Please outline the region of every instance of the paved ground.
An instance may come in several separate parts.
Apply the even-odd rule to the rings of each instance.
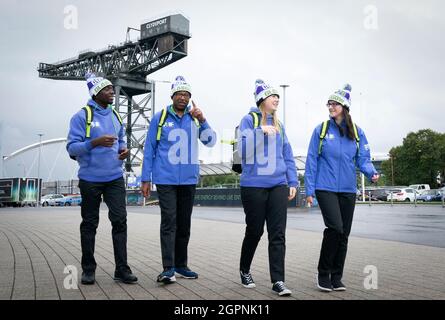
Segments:
[[[411,243],[445,248],[445,208],[439,205],[419,205],[416,207],[412,204],[398,204],[393,206],[380,204],[374,204],[371,206],[367,205],[357,205],[354,214],[353,224],[351,235],[360,237]],[[319,232],[324,229],[324,225],[319,208],[309,208],[311,209],[290,208],[288,211],[288,217],[287,228],[294,229]],[[226,221],[231,222],[244,223],[244,214],[242,208],[204,208],[197,207],[194,211],[194,217],[205,219]],[[158,214],[158,210],[154,210],[142,208],[134,208],[135,212]]]
[[[128,244],[129,262],[134,272],[140,279],[138,284],[126,285],[114,282],[112,278],[114,267],[110,225],[105,208],[101,212],[101,221],[96,239],[97,284],[93,286],[78,285],[78,289],[65,289],[64,282],[68,283],[64,269],[68,264],[78,268],[80,278],[79,208],[52,208],[0,209],[0,299],[146,299],[150,300],[161,299],[214,299],[259,300],[278,299],[271,291],[267,258],[267,243],[265,235],[259,246],[252,267],[252,273],[257,285],[256,289],[245,289],[239,284],[238,263],[244,228],[244,224],[193,218],[192,235],[190,243],[189,266],[201,275],[197,280],[179,279],[177,283],[167,286],[156,284],[155,279],[161,269],[159,241],[159,215],[137,213],[130,206],[128,220],[129,235]],[[445,281],[443,275],[445,259],[445,249],[441,248],[390,241],[351,237],[344,281],[348,288],[347,292],[319,293],[314,286],[314,278],[321,240],[321,232],[301,231],[289,227],[287,234],[286,283],[293,292],[292,297],[279,299],[371,299],[445,299]],[[366,289],[368,273],[363,272],[367,266],[377,267],[377,289]]]

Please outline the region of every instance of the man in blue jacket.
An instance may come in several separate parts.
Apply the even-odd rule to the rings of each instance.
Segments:
[[[115,262],[115,270],[114,279],[127,283],[133,283],[138,282],[127,263],[127,254],[126,193],[122,165],[123,161],[129,154],[124,138],[124,128],[117,112],[113,110],[111,105],[114,98],[114,92],[112,84],[109,80],[90,74],[86,74],[87,84],[91,97],[86,106],[72,117],[68,137],[67,150],[71,158],[76,159],[79,164],[78,178],[82,199],[81,209],[82,221],[80,227],[82,255],[81,265],[83,270],[81,284],[94,284],[96,264],[94,256],[96,230],[99,222],[99,210],[102,196],[109,209],[109,218],[112,224],[112,234]]]
[[[201,110],[192,102],[193,108],[188,107],[191,96],[191,86],[179,75],[171,87],[171,96],[173,103],[160,112],[156,113],[150,124],[145,143],[141,190],[144,197],[150,197],[151,183],[156,184],[161,211],[161,228],[160,235],[162,256],[163,272],[158,276],[157,281],[168,284],[176,281],[175,274],[184,278],[193,279],[198,278],[198,274],[188,268],[187,251],[190,236],[191,218],[196,186],[199,176],[198,147],[198,138],[205,146],[212,147],[216,142],[216,134],[211,128]]]

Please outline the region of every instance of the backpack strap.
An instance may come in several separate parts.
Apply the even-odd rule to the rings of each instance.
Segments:
[[[91,132],[91,125],[93,118],[93,114],[94,114],[91,107],[89,106],[88,106],[83,107],[83,108],[85,112],[86,124],[86,132],[85,136],[86,138],[90,138]]]
[[[358,134],[358,130],[356,125],[354,122],[353,125],[354,132],[357,148],[356,156],[358,155],[360,147],[359,145],[360,139]]]
[[[319,138],[319,144],[318,153],[320,156],[322,149],[322,144],[323,140],[325,137],[329,128],[329,126],[330,120],[327,120],[322,123],[322,127]]]
[[[112,110],[113,112],[117,118],[121,126],[123,123],[123,121],[121,117],[120,116],[119,112],[113,108]]]
[[[81,109],[84,109],[85,113],[86,123],[86,131],[85,136],[86,138],[90,138],[91,136],[91,126],[93,119],[94,113],[91,107],[92,106],[86,106]],[[112,110],[118,120],[121,126],[123,123],[123,121],[118,112],[118,111],[113,108]]]
[[[167,107],[162,110],[162,112],[161,117],[158,126],[156,141],[160,141],[162,130],[162,128],[166,121],[168,111],[168,107]],[[197,118],[192,117],[193,120],[197,127],[200,128],[200,124]]]
[[[259,118],[257,114],[258,113],[251,111],[253,112],[248,113],[252,116],[254,127],[255,130],[259,125]]]
[[[318,153],[320,156],[322,149],[322,142],[326,135],[329,128],[329,126],[330,120],[326,120],[326,121],[322,123],[322,129],[320,133],[320,140],[319,144]],[[357,127],[355,123],[353,123],[353,127],[355,139],[356,140],[357,152],[358,155],[360,146],[359,145],[360,140]]]
[[[200,124],[197,118],[193,117],[192,117],[198,129],[199,127],[200,129]]]
[[[164,108],[162,111],[161,117],[158,126],[156,141],[160,141],[161,136],[162,128],[165,123],[167,115],[167,108]]]

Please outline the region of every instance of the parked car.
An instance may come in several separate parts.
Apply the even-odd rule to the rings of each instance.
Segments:
[[[417,194],[422,194],[426,191],[431,189],[430,188],[429,184],[413,184],[415,185],[410,185],[409,188],[411,188],[417,191],[419,193]]]
[[[427,190],[423,191],[423,193],[417,197],[417,201],[424,202],[429,201],[433,201],[434,198],[439,194],[439,190],[435,189],[430,189],[432,190]]]
[[[80,205],[82,200],[80,195],[72,195],[70,196],[66,196],[63,198],[57,199],[54,203],[58,206],[67,206]]]
[[[374,192],[374,190],[366,190],[365,188],[365,194],[364,201],[369,201],[369,195],[371,195],[371,201],[378,201],[378,200]],[[363,197],[362,192],[361,190],[357,192],[357,201],[363,201]]]
[[[388,190],[383,188],[379,188],[375,189],[365,189],[365,201],[369,201],[369,194],[371,194],[371,201],[387,201]],[[362,195],[361,190],[357,190],[357,200],[359,201],[363,201],[362,199]]]
[[[445,190],[441,190],[441,188],[438,193],[433,197],[431,201],[443,201],[443,200],[445,196]]]
[[[371,191],[373,196],[374,195],[377,200],[382,201],[387,201],[387,199],[389,191],[388,189],[381,188]]]
[[[387,197],[387,201],[391,201],[391,197],[393,201],[398,201],[413,202],[415,199],[415,190],[411,188],[399,188],[397,189],[393,189],[389,190],[389,193]]]
[[[40,204],[43,206],[55,206],[56,204],[56,200],[59,200],[64,198],[64,196],[60,194],[50,194],[43,196],[40,201]]]

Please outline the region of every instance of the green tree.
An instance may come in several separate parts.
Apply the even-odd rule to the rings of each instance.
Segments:
[[[388,182],[392,182],[394,176],[394,185],[407,185],[421,183],[427,183],[433,188],[437,188],[438,184],[437,179],[439,175],[443,182],[445,172],[445,134],[438,133],[429,129],[424,129],[417,132],[411,132],[404,138],[402,146],[393,147],[390,151],[390,160],[386,161],[382,163],[382,171],[388,178]]]

